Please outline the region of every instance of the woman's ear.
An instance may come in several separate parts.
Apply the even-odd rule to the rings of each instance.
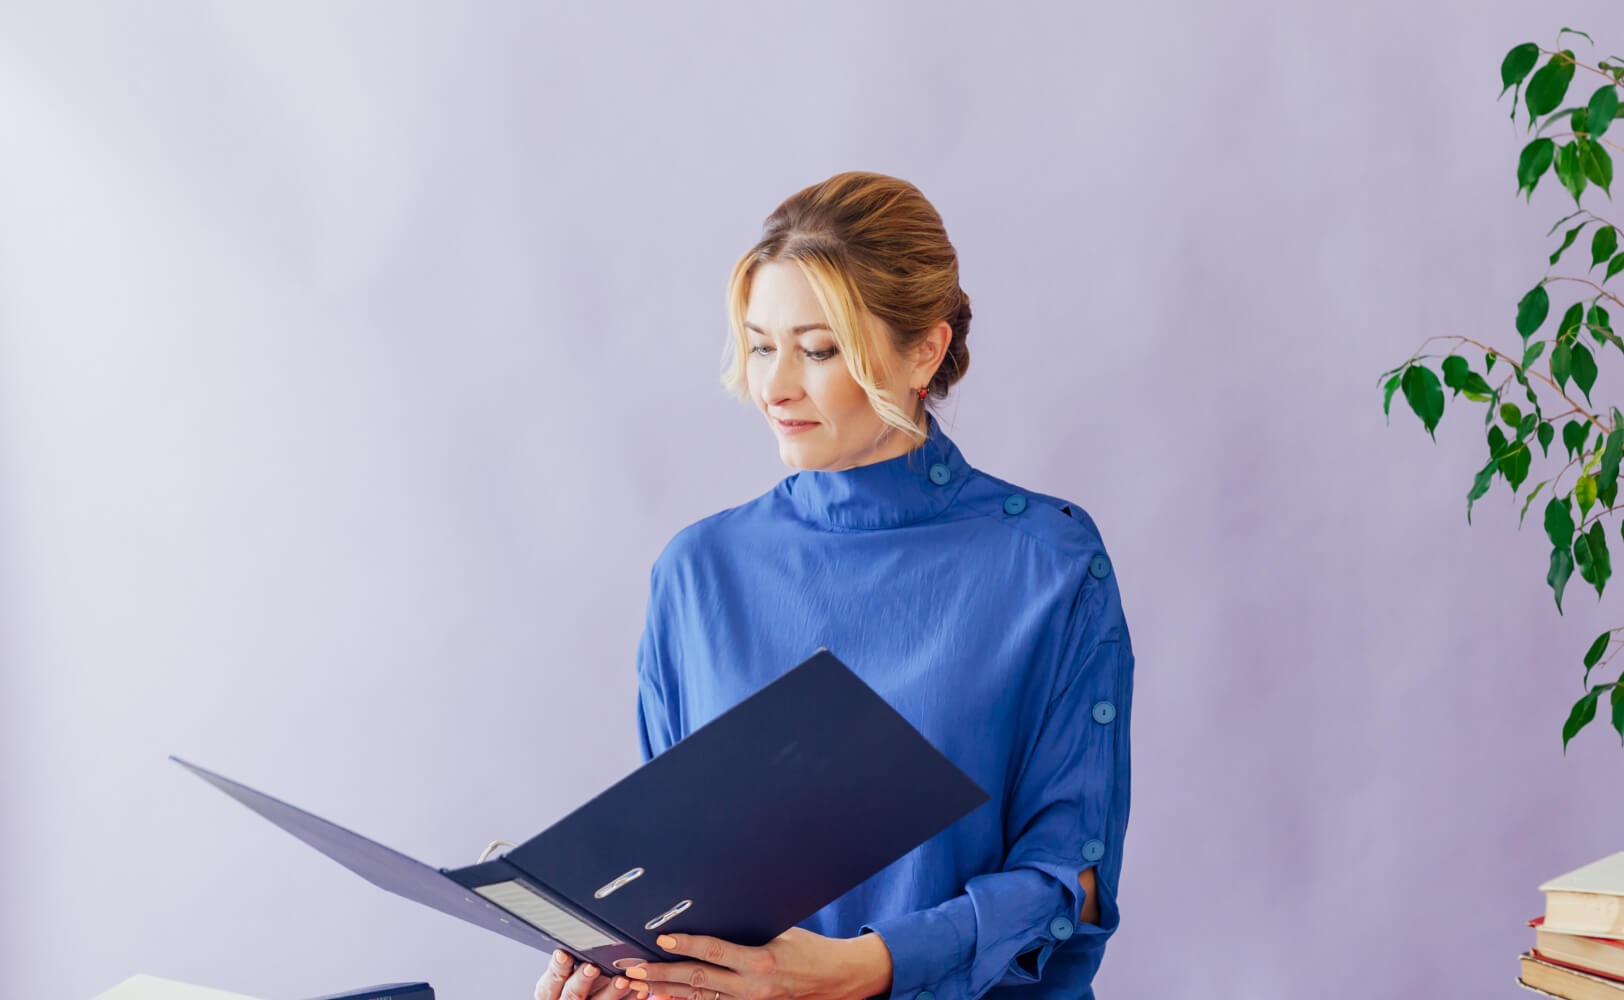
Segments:
[[[928,385],[944,358],[952,336],[951,326],[944,320],[929,329],[920,340],[916,346],[914,377],[909,383],[914,386]]]

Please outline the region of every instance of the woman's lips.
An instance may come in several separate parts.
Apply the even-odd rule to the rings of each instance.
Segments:
[[[774,417],[775,425],[782,434],[794,434],[809,430],[819,424],[814,421],[788,421]]]

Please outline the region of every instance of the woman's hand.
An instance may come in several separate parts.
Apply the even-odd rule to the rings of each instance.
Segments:
[[[659,936],[657,943],[668,952],[700,959],[693,962],[649,963],[629,969],[625,975],[654,995],[679,1000],[857,1000],[889,992],[892,968],[890,954],[879,935],[867,934],[848,939],[826,937],[796,926],[760,948],[745,947],[710,937],[680,934]]]
[[[535,1000],[614,1000],[618,1000],[633,992],[634,984],[621,977],[611,977],[589,963],[584,963],[576,968],[573,958],[564,951],[554,951],[550,964],[536,984]]]

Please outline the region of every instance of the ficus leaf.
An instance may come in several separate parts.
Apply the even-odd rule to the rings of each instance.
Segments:
[[[1550,363],[1552,375],[1561,390],[1565,391],[1567,381],[1571,376],[1572,348],[1566,344],[1559,344],[1553,351]]]
[[[1522,420],[1522,412],[1516,404],[1507,402],[1501,405],[1499,412],[1501,419],[1508,427],[1515,428],[1519,426]]]
[[[1549,446],[1555,437],[1555,428],[1549,421],[1540,421],[1537,427],[1536,436],[1542,449],[1542,457],[1549,457]]]
[[[1592,258],[1591,270],[1597,265],[1607,261],[1617,251],[1618,241],[1618,235],[1616,229],[1610,224],[1596,231],[1592,238],[1591,248]]]
[[[1547,114],[1558,107],[1567,90],[1575,71],[1575,58],[1571,50],[1563,50],[1551,57],[1528,81],[1524,94],[1530,121]]]
[[[1558,32],[1558,40],[1564,34],[1571,33],[1583,37],[1594,44],[1590,36],[1585,32],[1565,27]],[[1573,53],[1569,52],[1566,54],[1571,58]]]
[[[1486,435],[1490,449],[1491,457],[1496,460],[1507,452],[1509,443],[1508,439],[1498,426],[1491,426]]]
[[[1473,484],[1467,495],[1467,519],[1470,526],[1472,508],[1475,501],[1486,494],[1492,483],[1493,476],[1497,467],[1497,457],[1491,457],[1475,476]]]
[[[1576,535],[1573,548],[1575,565],[1582,579],[1593,584],[1595,581],[1589,547],[1589,539],[1587,534],[1581,533]]]
[[[1614,729],[1619,732],[1622,741],[1624,741],[1624,684],[1615,683],[1611,692],[1611,723]]]
[[[1402,375],[1393,375],[1386,384],[1384,391],[1384,417],[1388,417],[1388,424],[1390,427],[1390,405],[1391,399],[1401,380]]]
[[[1597,303],[1592,303],[1587,315],[1587,322],[1597,333],[1612,333],[1609,314],[1606,309]]]
[[[1580,163],[1585,178],[1603,190],[1610,201],[1610,185],[1613,178],[1613,163],[1610,155],[1605,148],[1591,138],[1575,142],[1580,146]]]
[[[1590,424],[1576,419],[1568,421],[1564,426],[1562,432],[1564,444],[1570,459],[1581,449],[1588,436]]]
[[[1576,734],[1594,718],[1598,699],[1602,693],[1602,688],[1598,687],[1590,690],[1574,704],[1563,727],[1563,748],[1564,756],[1567,745]]]
[[[1468,372],[1466,381],[1461,391],[1469,399],[1480,402],[1487,401],[1491,398],[1492,389],[1483,376],[1473,372]]]
[[[1526,369],[1532,366],[1537,359],[1542,355],[1546,342],[1542,341],[1536,341],[1527,347],[1522,362],[1522,367]]]
[[[1575,502],[1579,505],[1581,520],[1597,499],[1597,483],[1593,476],[1587,474],[1581,476],[1575,485],[1573,494]]]
[[[1562,255],[1574,242],[1582,230],[1596,219],[1586,219],[1578,225],[1569,230],[1565,235],[1561,245],[1550,255],[1549,264],[1554,265],[1558,263]]]
[[[1499,470],[1506,478],[1514,493],[1526,478],[1531,464],[1531,451],[1525,443],[1518,443],[1514,448],[1499,460]]]
[[[1593,522],[1588,533],[1592,572],[1595,577],[1594,582],[1599,599],[1603,594],[1604,588],[1610,576],[1610,556],[1602,523],[1598,520]]]
[[[1544,513],[1544,525],[1547,535],[1553,546],[1562,549],[1571,547],[1574,527],[1567,497],[1552,497],[1547,503]]]
[[[1519,515],[1518,530],[1520,530],[1533,501],[1539,494],[1542,490],[1544,486],[1549,484],[1550,480],[1545,480],[1537,484],[1528,494]]]
[[[1564,589],[1573,569],[1573,559],[1568,547],[1557,547],[1552,550],[1547,582],[1552,589],[1558,612],[1562,613],[1561,602]]]
[[[1616,479],[1615,481],[1604,486],[1598,486],[1597,500],[1611,511],[1618,492],[1618,483]]]
[[[1619,105],[1617,89],[1614,84],[1604,84],[1593,93],[1587,105],[1587,118],[1590,132],[1593,137],[1598,137],[1605,133],[1618,111]]]
[[[1511,49],[1504,58],[1501,65],[1501,75],[1503,86],[1500,96],[1503,97],[1505,91],[1525,78],[1537,63],[1540,48],[1534,43],[1524,43]]]
[[[1559,323],[1557,338],[1561,341],[1571,341],[1576,339],[1577,332],[1583,323],[1584,308],[1582,303],[1576,302],[1567,309]]]
[[[1519,301],[1516,319],[1516,330],[1525,339],[1538,329],[1547,317],[1549,309],[1549,296],[1542,283],[1534,287]]]
[[[1610,643],[1612,633],[1608,631],[1597,636],[1585,653],[1583,662],[1587,672],[1598,662]]]
[[[1444,396],[1437,376],[1427,367],[1418,364],[1410,367],[1402,374],[1401,387],[1410,406],[1420,419],[1432,439],[1436,441],[1434,430],[1444,410]]]
[[[1612,259],[1602,280],[1603,284],[1624,269],[1624,252],[1621,252]]]
[[[1450,355],[1444,359],[1441,365],[1444,385],[1455,390],[1457,394],[1465,385],[1465,380],[1470,371],[1470,365],[1467,359],[1460,355]]]
[[[1597,376],[1597,367],[1592,352],[1582,344],[1576,343],[1571,346],[1571,369],[1573,380],[1585,394],[1587,402],[1589,402],[1589,394]]]
[[[1603,489],[1617,482],[1620,460],[1624,455],[1624,427],[1615,426],[1607,435],[1595,481],[1599,488]]]
[[[1554,162],[1554,168],[1558,179],[1578,203],[1585,187],[1588,183],[1580,159],[1580,139],[1558,147]]]
[[[1531,201],[1531,195],[1540,178],[1551,165],[1555,154],[1555,142],[1548,138],[1537,138],[1526,145],[1520,156],[1517,170],[1518,192],[1527,191],[1528,200]]]

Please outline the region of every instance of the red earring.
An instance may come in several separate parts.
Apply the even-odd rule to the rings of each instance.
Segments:
[[[928,391],[928,386],[919,389],[918,395],[920,399],[925,399]]]

